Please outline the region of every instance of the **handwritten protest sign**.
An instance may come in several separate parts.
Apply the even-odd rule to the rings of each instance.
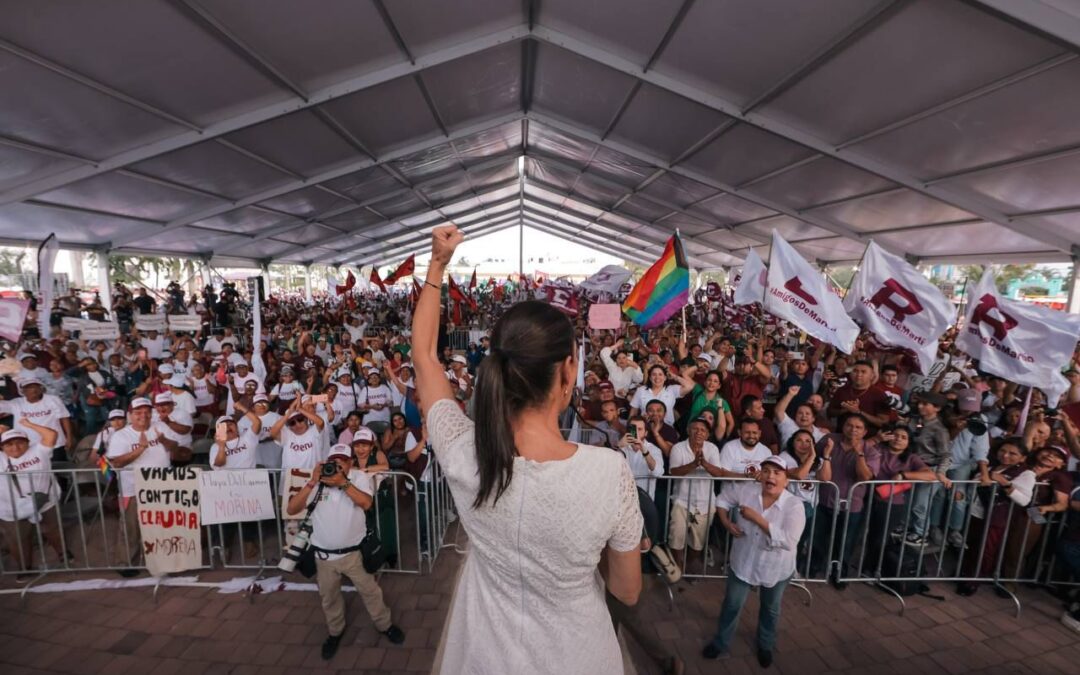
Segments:
[[[198,331],[202,325],[202,317],[196,314],[183,314],[179,315],[172,315],[168,316],[168,324],[171,330],[176,331]]]
[[[223,523],[248,522],[274,518],[274,508],[269,475],[265,469],[206,471],[201,472],[199,477],[200,505],[203,524],[209,525]]]
[[[166,317],[162,314],[140,314],[135,316],[135,325],[138,330],[143,331],[164,331],[166,327]]]
[[[589,327],[597,330],[608,329],[616,330],[620,328],[621,322],[621,306],[618,304],[594,304],[590,306],[589,315]]]
[[[136,474],[135,484],[140,531],[147,568],[154,577],[169,573],[200,567],[202,562],[198,484],[200,470],[190,467],[173,467],[169,468],[140,468]]]
[[[302,510],[297,513],[289,516],[287,508],[289,500],[292,496],[300,492],[306,483],[311,479],[312,473],[312,469],[298,469],[294,468],[287,471],[283,471],[282,478],[285,482],[285,488],[282,494],[281,513],[283,519],[302,520],[305,516],[305,512]]]

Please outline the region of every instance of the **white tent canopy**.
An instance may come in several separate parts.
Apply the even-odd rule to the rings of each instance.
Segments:
[[[64,247],[264,263],[386,265],[425,248],[430,227],[453,220],[475,236],[522,224],[641,262],[654,259],[673,230],[681,230],[692,263],[703,268],[739,265],[751,246],[765,257],[774,228],[809,259],[824,264],[855,262],[869,239],[920,262],[1070,262],[1080,238],[1080,4],[1072,0],[761,0],[491,0],[447,1],[279,0],[55,0],[4,3],[0,15],[0,242],[21,245],[55,232]]]

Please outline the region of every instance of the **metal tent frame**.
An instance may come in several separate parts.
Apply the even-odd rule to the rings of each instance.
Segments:
[[[752,247],[766,257],[771,230],[779,230],[804,256],[824,266],[855,262],[870,239],[919,263],[1072,262],[1080,249],[1080,194],[1080,4],[1064,0],[838,0],[827,6],[790,0],[754,3],[659,0],[409,2],[330,0],[315,7],[286,0],[105,0],[101,2],[10,3],[0,10],[0,83],[9,94],[0,106],[0,242],[19,245],[55,231],[65,247],[95,251],[196,257],[219,263],[390,264],[424,248],[429,228],[452,220],[476,234],[522,224],[633,260],[652,260],[678,227],[693,265],[737,267]]]

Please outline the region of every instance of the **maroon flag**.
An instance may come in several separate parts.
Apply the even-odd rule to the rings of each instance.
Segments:
[[[476,269],[475,266],[470,280],[469,287],[470,292],[471,291],[477,288],[477,278]]]
[[[413,274],[415,269],[415,253],[407,259],[382,282],[387,285],[393,284],[400,279]]]
[[[570,316],[577,316],[578,312],[578,299],[573,289],[550,284],[546,284],[541,288],[541,292],[545,295],[547,302],[560,311]]]
[[[371,272],[370,281],[380,287],[383,292],[387,291],[384,281],[380,278],[378,273],[377,268],[373,267]]]
[[[343,295],[352,289],[356,283],[356,278],[350,269],[347,275],[346,281],[344,285],[336,285],[335,288],[337,295]]]

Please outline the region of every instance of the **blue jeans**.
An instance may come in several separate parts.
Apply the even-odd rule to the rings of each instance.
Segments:
[[[975,494],[975,485],[969,485],[955,486],[953,491],[940,491],[931,504],[930,518],[932,523],[942,523],[942,512],[948,507],[947,528],[962,533],[968,507]],[[972,479],[972,470],[968,465],[957,469],[950,469],[945,473],[949,479],[955,481]],[[959,502],[955,500],[955,494],[962,494],[965,498]]]
[[[1058,543],[1057,549],[1058,559],[1068,568],[1072,575],[1074,580],[1080,580],[1080,542],[1070,541],[1062,538]]]
[[[749,584],[731,573],[727,580],[726,591],[718,624],[717,632],[711,642],[722,654],[727,652],[738,625],[739,617],[751,588]],[[789,577],[770,588],[760,587],[760,607],[757,630],[757,646],[759,650],[772,651],[775,646],[783,594],[791,578]]]
[[[942,487],[940,482],[916,482],[912,491],[912,504],[910,530],[921,536],[925,536],[929,528],[930,520],[931,503],[935,501],[938,494]]]

